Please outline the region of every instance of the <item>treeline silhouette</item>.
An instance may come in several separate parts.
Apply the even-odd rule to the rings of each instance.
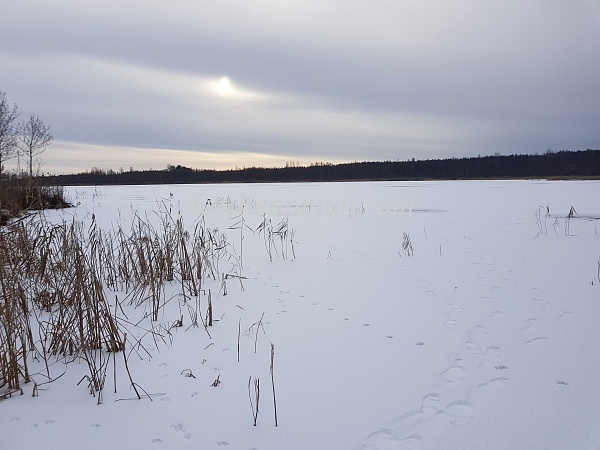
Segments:
[[[50,184],[71,185],[207,183],[256,182],[298,182],[321,181],[380,180],[413,180],[436,179],[436,180],[494,178],[544,178],[595,177],[600,176],[600,150],[588,150],[582,151],[571,151],[547,152],[541,155],[501,155],[443,159],[369,162],[358,162],[341,164],[317,163],[307,166],[291,165],[281,168],[252,167],[240,169],[222,170],[194,169],[179,165],[169,165],[163,170],[135,170],[132,167],[129,171],[94,168],[87,172],[76,174],[53,176],[46,176],[45,180]]]

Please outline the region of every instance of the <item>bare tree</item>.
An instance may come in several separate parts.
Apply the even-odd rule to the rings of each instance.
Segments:
[[[20,123],[18,130],[18,136],[20,149],[25,159],[26,164],[29,174],[32,179],[35,160],[35,158],[45,151],[46,147],[51,143],[53,137],[49,130],[50,126],[45,126],[42,120],[36,115],[32,114],[27,121]]]
[[[15,104],[11,107],[6,99],[6,93],[0,90],[0,181],[2,174],[4,162],[15,156],[17,148],[17,135],[13,123],[20,114],[17,105]]]

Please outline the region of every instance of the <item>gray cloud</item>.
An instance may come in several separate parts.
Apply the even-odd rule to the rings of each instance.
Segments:
[[[295,160],[334,160],[398,159],[455,156],[600,147],[600,82],[600,2],[590,0],[562,1],[549,0],[488,2],[348,1],[309,2],[231,1],[201,3],[183,0],[173,2],[111,1],[88,5],[81,2],[31,0],[11,3],[3,9],[3,26],[0,30],[0,88],[25,111],[37,113],[51,125],[58,142],[100,145],[108,152],[119,147],[219,153],[247,154],[250,162],[260,154]],[[238,94],[219,95],[212,87],[223,76],[227,76]],[[45,157],[62,150],[55,144]],[[94,165],[94,154],[89,155],[89,167]]]

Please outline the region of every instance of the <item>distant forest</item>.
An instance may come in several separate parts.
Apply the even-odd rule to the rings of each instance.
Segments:
[[[85,173],[43,177],[47,184],[74,185],[166,184],[254,182],[303,182],[316,181],[419,180],[487,179],[504,178],[555,178],[600,177],[600,150],[587,150],[583,151],[548,151],[541,155],[501,155],[443,159],[369,162],[358,162],[341,164],[317,163],[307,166],[289,164],[281,168],[250,167],[241,169],[221,170],[195,169],[179,165],[169,165],[164,170],[135,170],[132,167],[129,171],[94,168]]]

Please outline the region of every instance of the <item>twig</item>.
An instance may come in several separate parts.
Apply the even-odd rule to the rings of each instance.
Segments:
[[[125,366],[131,385],[133,388],[139,400],[141,397],[136,387],[136,385],[133,381],[128,365],[125,351],[123,351]],[[124,334],[123,343],[123,348],[125,348],[125,345],[127,337],[127,333]]]
[[[271,343],[271,357],[270,372],[272,384],[273,399],[274,407],[274,414],[275,424],[276,428],[278,426],[277,413],[277,408],[275,391],[274,382],[274,344]]]
[[[259,409],[259,401],[260,393],[259,378],[254,378],[254,389],[255,403],[253,402],[252,397],[250,386],[252,377],[249,377],[248,386],[249,397],[250,401],[253,418],[253,423],[255,427],[257,424],[257,420]]]
[[[237,361],[239,364],[240,360],[240,344],[241,326],[241,319],[239,319],[238,325],[238,329],[237,348]],[[600,262],[599,264],[599,272],[600,270]]]

